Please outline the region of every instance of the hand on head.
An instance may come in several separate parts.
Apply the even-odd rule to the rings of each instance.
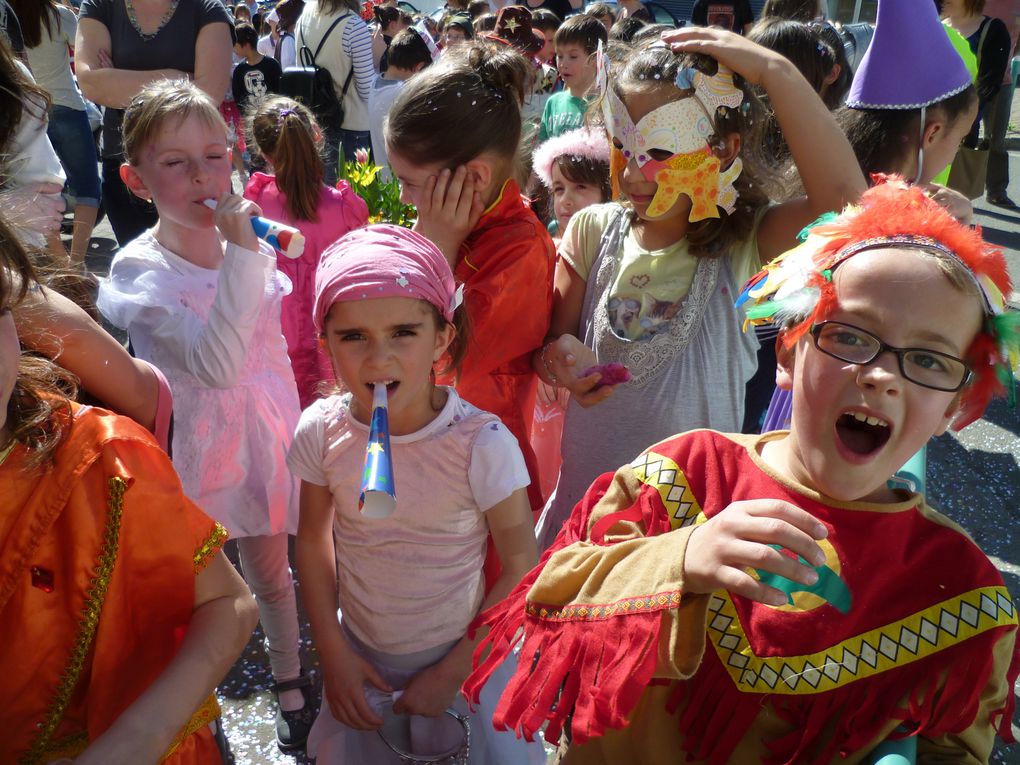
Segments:
[[[662,39],[676,53],[688,53],[708,55],[741,76],[751,84],[762,85],[765,75],[773,61],[785,61],[782,56],[759,45],[736,33],[713,28],[688,27],[662,34]]]
[[[477,188],[475,175],[462,165],[452,172],[445,168],[436,176],[429,177],[425,184],[422,200],[418,207],[418,219],[413,229],[435,243],[444,254],[452,268],[456,265],[461,244],[477,223],[484,209],[484,204]]]

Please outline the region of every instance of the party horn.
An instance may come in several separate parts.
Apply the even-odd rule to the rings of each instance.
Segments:
[[[388,517],[395,509],[396,502],[393,478],[393,466],[390,448],[388,416],[387,388],[384,383],[376,383],[374,388],[372,416],[361,485],[361,494],[359,500],[359,509],[365,517],[380,519]]]
[[[250,219],[254,231],[257,237],[265,241],[291,259],[299,258],[303,252],[306,239],[298,229],[279,222],[256,216]],[[204,204],[211,209],[215,210],[217,206],[217,201],[210,199],[205,199]]]

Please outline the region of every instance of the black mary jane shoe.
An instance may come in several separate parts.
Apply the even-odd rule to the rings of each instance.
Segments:
[[[313,706],[310,690],[312,686],[312,679],[303,672],[298,678],[274,684],[273,689],[277,697],[277,707],[275,723],[278,746],[281,751],[288,752],[301,749],[305,746],[308,736],[315,718],[315,710]],[[279,704],[279,693],[289,690],[300,690],[304,698],[305,703],[302,708],[292,711],[284,711]]]

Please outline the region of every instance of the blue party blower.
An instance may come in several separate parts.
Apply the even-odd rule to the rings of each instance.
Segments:
[[[359,500],[359,509],[365,517],[378,519],[385,518],[392,514],[396,505],[392,458],[390,448],[388,417],[387,386],[382,383],[375,383],[373,398],[373,408],[361,486],[361,494]]]
[[[279,222],[260,217],[252,217],[251,221],[253,229],[257,237],[265,241],[291,259],[296,259],[303,254],[305,242],[304,237],[298,229]],[[202,203],[211,209],[215,210],[217,206],[217,201],[208,199]]]

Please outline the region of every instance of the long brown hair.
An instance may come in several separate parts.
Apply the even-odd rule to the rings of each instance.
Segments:
[[[40,45],[42,41],[42,29],[45,28],[47,36],[52,38],[59,24],[59,13],[56,0],[6,0],[14,11],[20,25],[25,46],[30,49],[34,48]]]
[[[321,133],[311,112],[304,106],[289,98],[280,96],[270,98],[256,106],[249,119],[249,135],[259,150],[273,165],[277,187],[285,195],[285,207],[292,220],[318,221],[317,207],[321,198],[324,174],[323,162],[320,155]]]
[[[6,157],[8,147],[26,111],[44,121],[49,108],[50,101],[48,93],[32,81],[17,64],[15,57],[7,41],[0,34],[0,157]],[[3,182],[4,174],[0,161],[0,182]]]
[[[77,379],[48,359],[30,354],[22,354],[19,360],[17,378],[7,407],[6,426],[13,440],[33,450],[27,465],[34,468],[47,463],[65,436],[71,424],[70,399],[77,394]],[[38,289],[37,277],[28,254],[4,219],[0,216],[0,313],[15,306],[23,299],[29,290]]]

